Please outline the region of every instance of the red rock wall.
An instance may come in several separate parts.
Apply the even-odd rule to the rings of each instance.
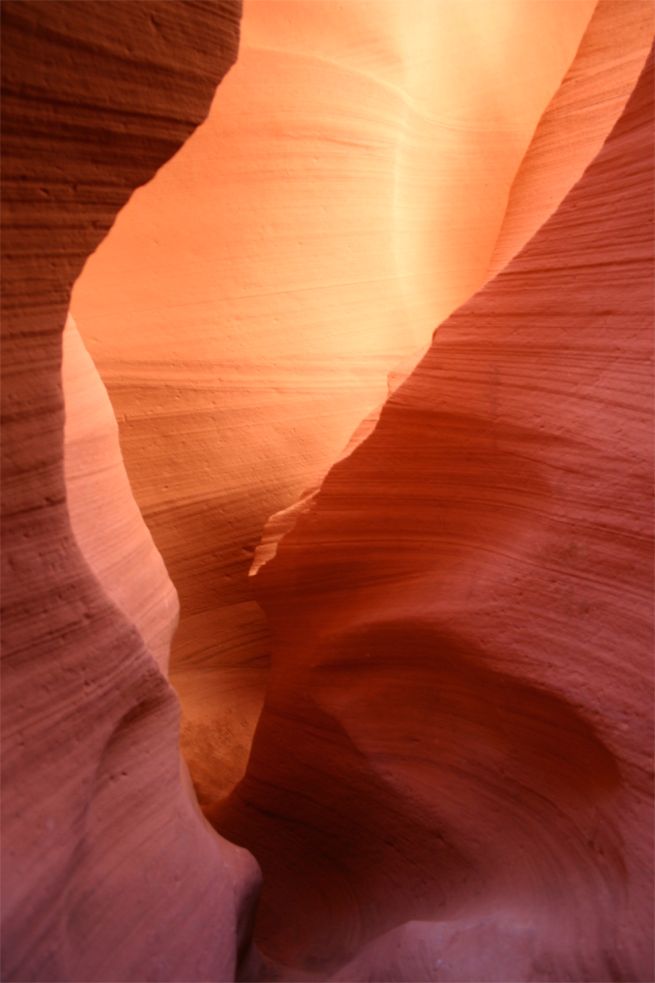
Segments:
[[[232,3],[109,3],[8,2],[3,4],[3,327],[2,331],[3,639],[3,815],[2,918],[3,979],[45,981],[227,979],[234,975],[239,938],[243,940],[258,871],[251,857],[219,839],[198,813],[178,759],[178,702],[134,624],[117,609],[86,563],[73,535],[67,506],[63,448],[64,413],[61,376],[62,336],[73,281],[135,187],[152,176],[204,117],[216,86],[237,54],[239,8]],[[96,522],[111,522],[112,501],[96,500]]]
[[[441,326],[426,357],[385,405],[374,433],[330,472],[319,493],[254,581],[274,635],[273,669],[246,776],[227,802],[213,810],[217,828],[256,853],[265,875],[257,935],[267,954],[307,975],[336,970],[343,980],[652,980],[652,521],[652,272],[652,62],[603,149],[554,215],[510,266]]]
[[[106,390],[67,312],[73,282],[136,187],[149,180],[204,118],[217,85],[237,55],[239,5],[219,2],[24,2],[3,5],[3,969],[7,980],[347,980],[652,980],[651,746],[652,547],[649,517],[652,203],[652,71],[624,107],[652,33],[653,7],[637,0],[474,7],[417,4],[412,19],[398,5],[249,3],[243,54],[193,142],[130,202],[77,285],[90,319],[82,333],[101,365],[119,418],[134,495],[152,525],[154,543],[129,488]],[[406,331],[426,331],[513,255],[552,216],[521,254],[440,328],[420,365],[397,368],[384,409],[367,420],[316,496],[269,526],[271,542],[292,525],[248,594],[246,571],[265,516],[324,473],[407,342]],[[255,852],[265,876],[256,934],[266,958],[248,952],[259,873],[251,855],[216,835],[198,810],[178,748],[179,707],[164,674],[178,602],[155,541],[173,570],[184,604],[176,680],[190,707],[186,744],[204,798],[217,798],[242,773],[267,676],[265,609],[273,635],[273,669],[246,776],[228,800],[207,809],[218,831]],[[169,279],[148,280],[147,245],[165,214],[142,207],[150,199],[170,209]],[[184,189],[198,197],[201,236],[183,232]],[[123,240],[132,244],[107,281],[92,275]],[[321,180],[297,151],[298,118]],[[340,107],[321,136],[315,129],[320,107]],[[432,165],[452,153],[461,163],[439,172],[437,196]],[[352,343],[360,365],[341,363],[342,347]],[[206,173],[222,208],[207,206]],[[598,150],[595,161],[558,209],[561,200]],[[453,97],[462,117],[443,115]],[[378,277],[363,277],[374,257]]]
[[[270,646],[267,625],[248,585],[248,570],[265,521],[322,479],[362,419],[388,396],[387,376],[402,358],[405,372],[412,368],[437,325],[486,281],[502,229],[514,213],[528,239],[590,161],[629,96],[652,35],[652,13],[645,3],[603,3],[604,17],[589,0],[561,3],[503,0],[357,2],[254,0],[245,3],[239,60],[217,93],[208,118],[182,150],[129,204],[80,277],[72,297],[72,313],[113,401],[133,491],[180,596],[180,624],[171,658],[171,678],[184,704],[183,744],[202,802],[224,796],[243,773],[266,682]],[[520,201],[511,187],[543,112],[569,68],[571,96],[550,110],[562,127],[575,115],[575,138],[558,142],[556,158],[538,148]],[[96,549],[94,512],[71,502],[76,536]],[[585,61],[578,66],[577,47],[592,32]]]

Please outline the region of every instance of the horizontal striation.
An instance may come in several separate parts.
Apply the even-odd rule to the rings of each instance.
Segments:
[[[425,358],[386,402],[373,432],[333,469],[254,581],[274,637],[272,676],[245,778],[227,801],[212,812],[217,828],[255,852],[265,875],[257,932],[265,952],[300,972],[336,972],[339,979],[506,980],[648,980],[652,978],[652,566],[652,276],[652,59],[603,149],[554,214],[510,265],[440,327]]]

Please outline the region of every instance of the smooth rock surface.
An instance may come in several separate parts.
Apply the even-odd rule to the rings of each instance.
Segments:
[[[599,0],[570,69],[541,119],[513,183],[499,236],[495,245],[489,271],[493,276],[512,259],[553,212],[600,148],[631,93],[650,47],[655,27],[655,8],[642,0]]]
[[[61,376],[62,338],[71,288],[89,252],[96,247],[135,187],[151,177],[204,117],[218,82],[237,56],[239,7],[231,3],[111,3],[7,2],[2,4],[3,164],[2,484],[3,678],[2,978],[35,981],[219,980],[234,978],[240,946],[246,944],[258,870],[249,854],[219,839],[198,811],[178,750],[179,710],[177,700],[138,629],[115,604],[89,564],[74,535],[68,507],[64,456],[64,407]],[[99,495],[85,509],[95,508],[97,523],[110,527],[120,503]],[[72,421],[76,440],[97,409],[92,388],[74,391],[91,399],[89,418]],[[170,618],[170,585],[160,577],[162,620]],[[86,494],[95,496],[98,486],[85,480]],[[115,446],[103,463],[115,466]]]
[[[109,598],[137,628],[146,647],[158,664],[163,674],[167,674],[171,642],[178,622],[179,606],[175,589],[134,499],[124,465],[119,443],[117,422],[106,390],[80,336],[73,318],[69,314],[63,335],[62,378],[65,399],[64,460],[67,506],[74,537],[86,560]]]
[[[183,746],[203,803],[228,792],[243,773],[266,682],[270,644],[265,620],[253,600],[246,576],[266,519],[320,482],[363,417],[387,398],[387,375],[401,358],[413,365],[439,322],[486,280],[514,178],[542,114],[569,67],[595,8],[594,0],[479,0],[336,3],[332,0],[245,0],[239,60],[218,91],[208,120],[148,186],[137,192],[75,286],[71,311],[112,398],[134,494],[180,596],[181,615],[170,669],[184,708]],[[623,44],[618,71],[629,70],[633,49]],[[618,52],[607,39],[607,59]]]
[[[410,18],[398,3],[248,2],[242,56],[218,91],[209,118],[170,164],[158,170],[204,118],[217,85],[237,55],[239,6],[222,2],[4,2],[3,19],[3,978],[30,981],[383,980],[652,980],[651,710],[652,596],[651,450],[652,70],[622,112],[652,33],[653,6],[635,1],[415,3]],[[178,604],[159,548],[171,568],[183,603],[173,678],[188,707],[183,741],[196,785],[217,828],[258,855],[266,877],[256,934],[266,958],[249,948],[259,872],[250,854],[216,835],[200,814],[179,748],[179,706],[165,675]],[[268,525],[255,588],[270,620],[275,649],[268,679],[268,627],[246,577],[264,519],[279,506],[291,506]],[[507,269],[442,325],[418,368],[415,353],[439,320],[503,265],[553,215]],[[129,203],[77,284],[84,343],[67,313],[73,282],[135,187],[154,177]],[[85,342],[97,360],[117,412],[134,498],[123,469],[116,420]],[[225,803],[217,801],[242,775],[268,680],[266,702],[245,777]],[[561,207],[556,208],[621,113],[610,139]],[[317,494],[296,495],[315,485],[346,447]]]
[[[506,269],[441,326],[426,357],[387,402],[373,434],[336,466],[254,581],[274,636],[273,670],[245,778],[212,815],[218,829],[255,852],[265,876],[256,934],[265,952],[305,978],[333,973],[342,980],[653,980],[652,751],[653,620],[652,460],[653,77],[652,60],[604,147],[557,211]]]

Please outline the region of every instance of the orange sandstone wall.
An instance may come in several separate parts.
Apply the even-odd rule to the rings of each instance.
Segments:
[[[655,6],[643,0],[599,0],[571,67],[540,122],[513,182],[502,225],[490,264],[490,274],[496,274],[524,246],[553,211],[602,145],[611,127],[621,112],[632,90],[652,42],[655,25]]]
[[[184,747],[203,802],[225,794],[242,775],[265,687],[269,646],[267,625],[248,587],[247,572],[266,519],[320,481],[359,423],[387,395],[387,375],[400,358],[415,362],[437,324],[486,280],[513,180],[542,114],[574,58],[596,4],[590,0],[561,3],[514,0],[327,2],[315,0],[245,0],[239,59],[217,93],[208,119],[149,185],[135,194],[75,285],[71,313],[112,398],[133,492],[179,594],[181,609],[171,668],[185,710]],[[620,55],[623,77],[638,71],[634,48],[647,43],[646,13],[627,8],[636,28]],[[85,517],[73,513],[79,540],[85,539]],[[609,37],[607,59],[618,57]]]
[[[653,543],[652,539],[653,77],[652,60],[603,149],[548,222],[506,269],[441,326],[422,362],[385,404],[373,434],[335,467],[254,581],[274,638],[272,674],[245,779],[212,814],[218,830],[255,852],[265,876],[256,934],[267,955],[296,969],[298,980],[325,972],[343,980],[652,980],[652,825]]]
[[[640,0],[393,2],[246,0],[238,60],[240,6],[229,2],[9,2],[3,4],[3,975],[12,980],[497,980],[652,980],[650,715],[652,558],[649,515],[652,203],[652,71],[631,93],[653,37],[653,7]],[[229,843],[202,818],[178,750],[179,706],[166,676],[180,595],[181,614],[171,677],[185,704],[183,747],[207,814]],[[259,873],[251,849],[265,874],[256,932],[264,959],[249,949]]]

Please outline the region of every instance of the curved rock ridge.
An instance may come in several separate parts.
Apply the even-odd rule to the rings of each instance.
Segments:
[[[132,498],[105,389],[67,311],[73,282],[135,187],[148,180],[204,118],[217,85],[237,56],[240,7],[231,2],[6,0],[3,6],[3,743],[3,978],[34,981],[367,980],[652,980],[652,792],[647,681],[652,679],[652,531],[649,516],[652,222],[652,64],[594,164],[521,255],[442,326],[416,371],[394,370],[383,412],[364,420],[342,459],[300,505],[277,555],[255,580],[274,635],[273,669],[246,776],[229,799],[206,812],[241,848],[216,835],[199,810],[179,747],[179,704],[164,675],[178,602],[161,556],[172,558],[186,610],[178,645],[176,682],[190,709],[185,740],[197,786],[207,801],[232,787],[244,767],[267,676],[268,627],[244,583],[258,524],[274,502],[321,475],[338,446],[400,352],[415,350],[435,301],[449,310],[551,212],[624,103],[653,12],[645,3],[533,3],[414,4],[411,18],[398,3],[249,3],[243,53],[196,138],[122,211],[109,243],[141,215],[116,309],[98,287],[89,346],[105,353],[135,494]],[[184,187],[196,188],[206,226],[217,216],[204,194],[205,167],[221,184],[222,243],[184,233]],[[135,284],[167,214],[179,240],[168,261],[178,307],[168,306],[162,279]],[[585,41],[524,156],[535,122],[571,58],[593,8]],[[260,871],[245,846],[257,852],[267,877],[256,931],[265,959],[250,947]],[[174,198],[170,214],[138,209],[161,194]],[[199,278],[173,275],[186,250]],[[574,115],[576,140],[554,154]],[[435,183],[434,162],[460,160]],[[216,445],[225,446],[224,472],[216,484]],[[209,292],[193,315],[192,284]],[[365,278],[367,255],[385,275]],[[186,342],[209,346],[189,358]],[[261,361],[270,336],[280,347]],[[318,106],[329,124],[317,135]],[[209,358],[219,334],[226,350]],[[298,340],[308,345],[298,370]]]
[[[569,70],[540,120],[513,182],[487,274],[490,279],[517,254],[560,203],[598,151],[619,115],[633,89],[652,42],[655,22],[655,8],[642,0],[599,0]],[[294,504],[269,518],[265,526],[249,572],[253,575],[274,556],[279,540],[293,525],[298,513],[307,507],[320,481]],[[395,364],[388,377],[389,394],[405,380],[428,349],[425,345]],[[362,421],[345,447],[341,459],[347,456],[375,427],[383,402]]]
[[[219,839],[199,813],[179,758],[179,704],[134,623],[115,605],[95,573],[100,556],[81,551],[70,523],[67,482],[79,481],[64,465],[64,412],[61,371],[62,337],[72,283],[136,185],[148,180],[204,117],[217,83],[237,56],[239,4],[182,2],[3,2],[2,6],[3,166],[2,475],[3,790],[2,885],[3,979],[19,981],[113,981],[233,979],[240,947],[247,942],[252,901],[260,874],[248,853]],[[93,503],[98,524],[112,525],[114,502],[99,494]],[[86,479],[70,492],[79,504],[98,487]],[[89,407],[78,402],[69,418],[78,437],[88,420],[72,417]],[[165,622],[171,594],[160,567]],[[85,384],[84,400],[103,396]]]
[[[73,534],[95,576],[108,596],[137,628],[144,643],[163,673],[167,675],[171,640],[178,622],[179,606],[176,592],[135,501],[124,466],[119,443],[117,422],[106,390],[80,336],[73,318],[69,314],[63,335],[62,382],[65,402],[64,459],[67,505]],[[111,503],[111,508],[104,508],[100,517],[97,510],[102,503]]]
[[[571,63],[595,7],[593,0],[544,3],[527,0],[469,0],[465,3],[385,0],[340,4],[330,0],[246,0],[238,62],[221,85],[207,121],[147,187],[136,193],[77,282],[70,309],[113,402],[133,492],[179,593],[181,609],[170,674],[184,706],[183,745],[201,800],[207,803],[230,790],[243,773],[265,686],[270,646],[266,621],[249,591],[248,570],[265,521],[323,478],[360,420],[387,395],[387,373],[403,358],[427,343],[435,326],[485,281],[511,185],[543,111]]]
[[[570,69],[541,120],[513,183],[499,236],[495,246],[490,266],[490,274],[494,275],[512,259],[551,215],[602,145],[633,89],[652,42],[655,26],[655,8],[642,0],[599,0]]]
[[[386,403],[374,432],[335,468],[254,582],[275,638],[271,676],[246,775],[227,801],[209,811],[218,830],[255,853],[265,875],[256,936],[269,957],[295,969],[296,977],[352,980],[652,980],[652,924],[652,480],[653,58],[606,143],[557,211],[507,268],[441,326],[424,360]]]

